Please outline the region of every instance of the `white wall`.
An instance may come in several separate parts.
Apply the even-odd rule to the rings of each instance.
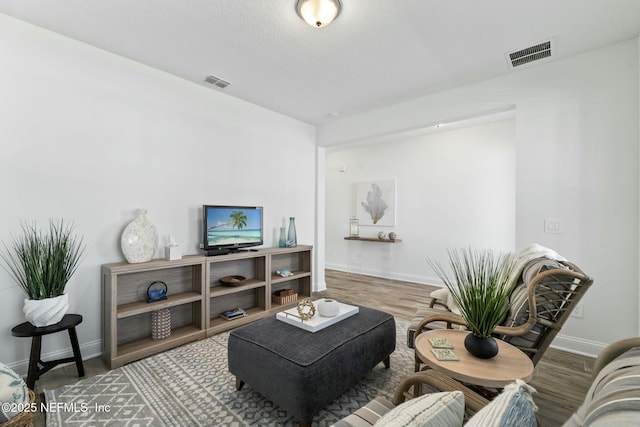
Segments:
[[[511,119],[436,133],[395,139],[384,143],[332,150],[326,155],[326,267],[339,270],[424,283],[440,283],[425,260],[430,259],[447,264],[446,249],[467,247],[490,248],[499,251],[513,251],[515,247],[515,194],[516,188],[515,121]],[[348,219],[355,214],[354,187],[358,182],[395,179],[397,184],[396,193],[397,220],[396,227],[360,226],[360,236],[375,237],[380,230],[386,234],[394,230],[402,243],[390,244],[343,240],[348,233]]]
[[[566,59],[528,67],[503,77],[447,91],[325,124],[318,129],[318,141],[323,147],[363,140],[516,105],[516,245],[518,249],[534,242],[553,248],[582,267],[596,282],[584,298],[584,319],[571,318],[553,345],[595,355],[607,343],[638,334],[639,158],[639,103],[638,40],[634,39]],[[560,218],[565,226],[564,234],[544,234],[544,218]]]
[[[314,244],[315,222],[315,127],[247,103],[72,40],[0,15],[0,177],[2,201],[0,212],[0,241],[9,242],[23,220],[34,220],[45,226],[49,217],[72,219],[88,245],[86,257],[68,286],[71,312],[85,316],[78,330],[84,357],[100,352],[102,306],[100,265],[124,260],[119,247],[120,234],[138,208],[148,208],[148,216],[157,228],[164,244],[170,232],[187,254],[197,253],[200,236],[200,212],[202,203],[264,205],[265,246],[277,245],[276,229],[290,216],[295,216],[299,243]],[[0,360],[22,370],[28,360],[30,340],[11,337],[10,328],[24,321],[22,306],[23,295],[4,270],[0,269],[0,325]],[[45,337],[43,355],[68,354],[69,342],[63,333]]]

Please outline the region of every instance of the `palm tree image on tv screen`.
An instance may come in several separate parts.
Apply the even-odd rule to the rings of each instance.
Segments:
[[[207,240],[208,246],[231,245],[238,245],[256,243],[261,243],[261,235],[262,221],[260,209],[248,208],[244,209],[234,208],[210,207],[207,211]]]

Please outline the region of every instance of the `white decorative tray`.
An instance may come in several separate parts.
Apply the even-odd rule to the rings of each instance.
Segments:
[[[303,320],[300,318],[296,307],[277,313],[276,318],[281,321],[293,325],[311,332],[316,332],[358,313],[359,309],[358,307],[338,302],[340,309],[338,313],[335,317],[325,317],[321,316],[317,313],[311,318],[307,320]],[[321,300],[316,301],[313,301],[314,305]]]

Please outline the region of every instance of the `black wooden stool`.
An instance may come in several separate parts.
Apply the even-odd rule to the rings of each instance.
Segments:
[[[83,321],[82,316],[77,314],[66,314],[60,322],[52,325],[41,327],[37,327],[28,322],[23,323],[17,326],[12,329],[12,335],[16,337],[32,337],[32,341],[29,364],[27,382],[27,386],[34,391],[35,382],[40,376],[59,364],[71,362],[75,362],[79,377],[85,376],[84,368],[79,346],[75,327]],[[54,360],[45,362],[40,360],[41,354],[41,344],[42,336],[62,331],[68,329],[69,336],[73,351],[75,357]]]

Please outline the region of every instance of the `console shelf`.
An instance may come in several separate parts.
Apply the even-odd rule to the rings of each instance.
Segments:
[[[289,288],[298,293],[298,299],[310,298],[312,290],[311,274],[312,246],[301,245],[294,248],[267,248],[212,257],[194,255],[173,261],[158,259],[136,264],[120,263],[102,265],[104,335],[103,340],[103,356],[111,369],[192,341],[204,338],[254,321],[296,305],[292,303],[284,305],[272,304],[271,295],[277,290]],[[167,308],[171,310],[171,334],[163,340],[151,340],[151,312]],[[150,303],[146,302],[147,287],[154,281],[163,281],[167,286],[167,300]],[[227,286],[220,283],[220,278],[230,275],[242,275],[248,279],[240,286]],[[248,316],[231,320],[220,318],[221,313],[238,307],[243,308]],[[294,275],[287,277],[277,276],[275,272],[283,269],[291,271]]]
[[[154,311],[192,302],[196,302],[202,299],[201,294],[196,292],[186,292],[170,296],[165,300],[152,303],[142,302],[137,302],[120,305],[117,309],[117,317],[118,319]]]

